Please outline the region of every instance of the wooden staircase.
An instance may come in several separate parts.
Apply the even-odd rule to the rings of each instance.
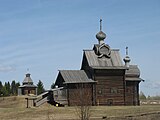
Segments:
[[[50,101],[49,100],[48,95],[49,97],[49,92],[48,91],[41,94],[36,97],[36,100],[34,100],[34,106],[38,107],[39,106],[45,103],[46,102]]]
[[[64,88],[56,88],[51,90],[50,90],[43,93],[39,95],[38,95],[34,101],[34,106],[37,107],[47,102],[48,103],[55,106],[60,107],[61,107],[67,104],[67,101],[64,96],[63,98],[62,95],[58,94],[54,95],[55,90],[57,94],[58,92],[56,91],[59,91]]]

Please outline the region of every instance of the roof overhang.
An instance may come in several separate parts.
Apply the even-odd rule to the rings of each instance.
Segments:
[[[63,84],[83,84],[92,83],[96,83],[98,82],[91,80],[93,81],[79,81],[67,82],[63,82]]]
[[[140,81],[138,82],[144,81],[142,82],[146,81],[140,78],[134,77],[126,77],[125,80],[128,81]]]
[[[120,70],[124,70],[128,69],[124,66],[109,66],[103,67],[95,66],[91,66],[92,69],[104,69],[102,70],[108,69],[112,69],[117,70],[115,69]]]
[[[26,85],[19,86],[19,88],[28,88],[26,87],[31,88],[37,88],[37,86],[33,85],[28,85],[24,84]]]

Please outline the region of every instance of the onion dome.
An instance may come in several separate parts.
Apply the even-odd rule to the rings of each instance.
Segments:
[[[98,39],[100,45],[104,43],[104,39],[106,38],[106,34],[102,31],[102,19],[100,19],[100,30],[96,35],[97,40]]]
[[[125,63],[125,65],[128,69],[129,67],[129,63],[131,60],[129,56],[128,55],[128,47],[126,47],[126,57],[123,59]]]
[[[102,31],[101,31],[96,34],[96,38],[99,40],[104,40],[106,38],[106,34]]]
[[[128,64],[131,60],[129,56],[127,56],[123,59],[125,63],[128,62]]]

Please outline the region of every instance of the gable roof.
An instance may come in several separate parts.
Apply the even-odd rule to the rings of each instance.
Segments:
[[[64,81],[65,85],[67,83],[93,83],[96,82],[91,79],[89,78],[88,77],[84,70],[60,70],[59,73],[62,77]]]
[[[123,65],[122,60],[120,56],[119,50],[117,49],[111,49],[111,57],[109,58],[98,58],[98,56],[96,54],[94,50],[84,50],[84,57],[86,57],[87,62],[89,66],[96,69],[96,68],[101,69],[125,69],[127,68]]]

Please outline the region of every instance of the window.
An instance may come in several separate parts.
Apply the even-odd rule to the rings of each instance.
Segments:
[[[118,93],[118,89],[116,88],[110,88],[110,93]]]
[[[102,94],[102,90],[98,90],[98,94]]]

